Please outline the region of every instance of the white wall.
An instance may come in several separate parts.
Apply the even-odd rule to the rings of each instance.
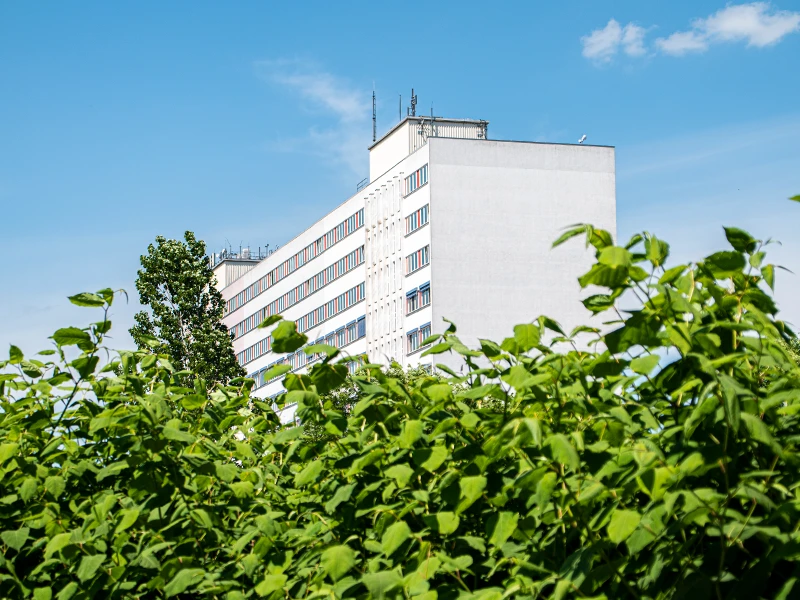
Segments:
[[[388,171],[409,154],[409,121],[404,121],[394,130],[371,148],[369,156],[370,162],[370,172],[369,179],[372,183],[379,177]]]
[[[274,300],[366,243],[363,228],[346,237],[224,318],[223,321],[229,328],[255,313]],[[364,193],[352,197],[261,262],[222,291],[225,301],[234,296],[276,267],[364,207]],[[365,280],[365,268],[361,265],[281,312],[288,320],[296,320]],[[363,301],[305,332],[312,341],[337,329],[365,314],[365,303]],[[233,341],[235,354],[269,335],[269,329],[254,329]],[[251,374],[284,356],[270,352],[244,365],[247,373]],[[255,395],[261,397],[271,396],[283,390],[281,382],[275,382],[258,390]],[[347,347],[348,354],[360,354],[364,352],[365,346],[363,339]]]
[[[551,250],[551,245],[565,227],[579,222],[589,223],[616,233],[615,170],[614,148],[606,147],[432,138],[429,142],[431,202],[431,249],[433,332],[444,331],[443,316],[457,323],[459,337],[469,345],[477,345],[479,337],[499,341],[513,334],[513,325],[531,321],[543,314],[559,321],[567,330],[581,323],[588,323],[590,314],[579,301],[583,295],[576,279],[591,265],[592,255],[580,239]],[[442,363],[461,366],[460,359],[436,359]]]

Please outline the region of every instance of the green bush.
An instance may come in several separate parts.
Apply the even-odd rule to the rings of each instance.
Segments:
[[[168,359],[143,352],[122,352],[100,367],[108,321],[56,331],[54,355],[26,359],[14,346],[0,378],[0,521],[0,596],[10,598],[364,598],[468,599],[600,597],[617,598],[785,598],[797,592],[800,509],[798,465],[800,370],[784,344],[790,337],[767,290],[774,282],[774,266],[764,264],[762,245],[740,230],[726,230],[732,248],[693,264],[664,268],[669,246],[649,235],[636,236],[626,247],[615,247],[607,233],[584,226],[564,236],[585,234],[598,259],[580,283],[606,289],[586,300],[587,307],[612,319],[605,334],[586,326],[567,336],[547,317],[515,327],[513,337],[470,350],[458,340],[454,326],[430,341],[429,353],[460,353],[469,367],[466,377],[406,377],[371,366],[351,378],[337,349],[312,345],[306,351],[325,356],[307,375],[286,374],[284,402],[296,402],[304,427],[280,427],[269,405],[250,396],[250,379],[215,388],[174,370]],[[307,342],[289,322],[272,320],[275,348],[291,352]],[[108,308],[112,292],[74,296],[74,303]],[[597,352],[586,351],[585,337],[598,341]]]

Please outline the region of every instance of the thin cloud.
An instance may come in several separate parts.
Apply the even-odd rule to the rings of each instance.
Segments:
[[[281,87],[299,96],[306,102],[305,107],[316,112],[327,121],[323,126],[313,125],[303,137],[271,141],[268,146],[271,150],[283,152],[305,152],[346,167],[358,176],[363,176],[366,163],[366,148],[369,143],[370,127],[368,93],[359,89],[343,79],[321,69],[312,62],[295,59],[258,60],[254,65],[258,76],[269,84]]]
[[[727,42],[743,42],[749,47],[763,47],[776,44],[787,35],[800,30],[800,13],[796,12],[773,10],[770,4],[765,1],[739,5],[730,5],[706,18],[693,20],[691,30],[674,33],[666,38],[660,38],[655,41],[656,47],[666,54],[681,56],[690,52],[705,52],[712,44]]]
[[[748,47],[765,47],[779,43],[785,36],[800,31],[800,12],[777,10],[768,2],[758,2],[729,5],[704,18],[694,19],[689,29],[675,32],[667,36],[658,38],[653,43],[652,48],[656,52],[672,56],[683,56],[688,54],[705,52],[713,45],[723,43],[743,43]],[[604,28],[595,30],[581,38],[583,56],[597,64],[609,63],[621,51],[629,57],[641,57],[649,54],[645,39],[648,29],[632,23],[623,26],[613,18]]]
[[[644,39],[647,29],[629,22],[624,28],[621,42],[624,52],[630,56],[642,56],[646,54],[646,49],[644,45]]]
[[[584,57],[599,63],[609,62],[621,50],[629,56],[640,56],[645,54],[644,39],[646,29],[633,23],[629,23],[623,27],[612,17],[604,28],[595,30],[588,35],[581,38],[583,49],[582,53]]]

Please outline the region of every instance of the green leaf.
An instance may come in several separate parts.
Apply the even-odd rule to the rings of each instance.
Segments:
[[[252,496],[254,492],[254,486],[251,482],[247,481],[241,481],[230,484],[230,487],[234,494],[238,498],[246,498]]]
[[[30,529],[26,527],[22,527],[18,529],[10,531],[5,531],[0,534],[4,543],[11,548],[18,551],[21,549],[29,537]]]
[[[568,240],[572,238],[588,232],[587,226],[583,225],[575,225],[560,236],[553,242],[552,247],[554,248],[562,244]]]
[[[24,358],[22,351],[18,347],[14,345],[10,345],[9,356],[9,362],[12,364],[19,364]]]
[[[336,356],[339,352],[338,348],[334,346],[329,345],[325,344],[313,344],[304,348],[303,351],[306,355],[311,356],[315,354],[324,354],[328,357]]]
[[[62,549],[71,543],[71,533],[62,533],[56,535],[48,541],[45,550],[45,559],[49,558],[54,554]]]
[[[306,344],[309,339],[303,334],[298,333],[296,323],[289,321],[281,321],[273,330],[271,334],[272,340],[272,350],[276,353],[289,353],[294,352]]]
[[[283,320],[283,315],[276,314],[268,317],[258,325],[258,328],[265,328],[269,327],[274,324]]]
[[[487,532],[490,536],[489,543],[496,547],[502,546],[514,532],[517,528],[519,518],[519,514],[506,511],[503,511],[492,516],[487,523]]]
[[[614,268],[623,267],[623,268],[631,266],[632,262],[632,255],[627,249],[614,246],[609,246],[602,249],[599,254],[598,259],[598,263]]]
[[[330,576],[333,581],[337,581],[349,572],[356,564],[356,555],[354,551],[346,545],[338,545],[327,548],[321,555],[321,564],[326,573]]]
[[[800,202],[800,195],[796,195],[788,198],[790,201],[799,202]]]
[[[140,512],[138,509],[124,509],[120,512],[121,518],[115,530],[115,534],[126,530],[132,526],[138,519]]]
[[[175,441],[183,442],[187,443],[191,443],[195,442],[196,438],[192,434],[170,426],[164,426],[162,433],[165,438]]]
[[[398,439],[398,443],[401,448],[411,448],[415,442],[422,438],[423,432],[423,425],[421,421],[417,420],[408,420],[403,423],[402,431]]]
[[[207,398],[199,394],[191,394],[181,399],[181,404],[185,409],[190,410],[195,410],[203,407],[207,401]]]
[[[387,598],[386,593],[403,584],[403,579],[396,571],[380,571],[375,573],[369,573],[362,576],[362,581],[367,588],[372,598],[379,599]]]
[[[567,437],[562,434],[559,434],[548,437],[545,443],[550,446],[554,460],[566,466],[574,471],[580,471],[580,460],[577,452],[570,442]]]
[[[765,445],[770,447],[777,452],[780,452],[780,447],[776,442],[765,423],[758,416],[743,412],[740,415],[741,420],[745,426],[751,438]]]
[[[725,234],[728,241],[737,252],[743,252],[751,254],[755,251],[758,242],[747,232],[734,227],[724,227]]]
[[[225,482],[231,482],[236,476],[238,472],[238,468],[233,464],[228,463],[226,464],[215,464],[215,473],[217,477],[221,480]]]
[[[334,495],[325,505],[325,509],[327,513],[332,514],[340,504],[349,500],[357,484],[350,484],[338,487]]]
[[[539,328],[535,325],[531,324],[522,324],[514,326],[514,338],[518,345],[520,352],[527,352],[539,344],[540,336]]]
[[[320,460],[313,460],[294,476],[294,485],[297,487],[302,487],[314,482],[318,479],[322,472],[324,467],[324,462]]]
[[[91,343],[91,337],[86,331],[73,327],[66,328],[58,329],[51,338],[60,346],[78,345],[84,343]]]
[[[83,557],[76,573],[78,578],[81,582],[85,582],[93,577],[97,571],[106,559],[105,555],[101,554],[97,554],[93,555],[88,555]]]
[[[414,473],[414,470],[405,464],[396,464],[385,470],[385,476],[395,480],[397,486],[401,488],[406,486]]]
[[[62,588],[56,596],[57,600],[68,600],[73,597],[78,590],[78,585],[76,582],[72,581]]]
[[[415,463],[424,469],[430,472],[436,471],[442,464],[448,456],[448,450],[443,446],[436,446],[415,450],[412,455]]]
[[[411,535],[411,531],[408,525],[405,521],[397,521],[386,529],[381,539],[381,543],[383,551],[386,556],[391,556]]]
[[[588,297],[582,301],[582,302],[587,309],[594,313],[598,313],[604,311],[613,307],[615,299],[613,295],[603,294],[597,294]]]
[[[665,262],[669,255],[669,244],[657,238],[651,234],[646,234],[644,239],[645,245],[645,251],[646,257],[654,267],[662,266]]]
[[[738,252],[726,251],[714,253],[705,259],[704,263],[711,271],[714,276],[719,279],[725,278],[741,272],[745,265],[745,260],[742,254]]]
[[[467,476],[461,478],[459,483],[460,489],[460,501],[455,512],[458,514],[462,513],[472,505],[482,494],[487,484],[487,479],[483,476]]]
[[[770,288],[774,291],[775,277],[775,265],[769,264],[761,268],[761,273],[764,280]]]
[[[33,591],[33,596],[34,600],[52,600],[52,589],[49,587],[43,587],[41,588],[35,588]]]
[[[73,296],[67,297],[72,304],[83,307],[102,307],[105,303],[104,299],[96,294],[83,292]]]
[[[41,377],[42,373],[39,367],[32,363],[28,361],[21,361],[21,369],[25,375],[34,378]]]
[[[202,569],[196,568],[187,568],[179,571],[164,588],[164,593],[167,598],[184,592],[204,579],[205,573]]]
[[[609,538],[612,543],[618,544],[626,540],[635,530],[638,526],[641,520],[641,516],[638,512],[631,510],[616,510],[612,515],[611,519],[607,528]]]
[[[65,481],[62,477],[58,476],[50,476],[45,479],[44,486],[47,492],[51,494],[54,499],[58,499],[64,491],[66,487]]]
[[[456,532],[460,523],[460,519],[458,515],[452,512],[447,511],[443,512],[440,512],[433,515],[436,525],[435,529],[442,535],[448,535]]]
[[[9,459],[17,455],[19,447],[17,443],[5,443],[0,446],[0,464],[4,463]]]
[[[255,587],[255,592],[260,596],[266,596],[272,593],[283,589],[288,579],[287,575],[281,574],[269,574]]]
[[[641,356],[631,361],[630,366],[635,373],[645,375],[649,374],[658,364],[660,360],[659,356],[655,354],[650,354],[648,355]]]
[[[34,477],[27,477],[23,482],[20,488],[20,497],[26,502],[30,500],[37,493],[38,487],[38,480]]]

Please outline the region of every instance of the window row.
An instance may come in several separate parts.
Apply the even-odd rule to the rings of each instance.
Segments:
[[[347,255],[306,281],[294,288],[277,299],[232,327],[230,331],[233,339],[237,339],[255,328],[268,317],[281,312],[292,306],[323,287],[364,263],[364,245]]]
[[[406,315],[410,314],[420,309],[429,305],[431,301],[430,288],[430,282],[427,282],[416,288],[407,292],[406,295]]]
[[[431,324],[427,322],[427,324],[406,333],[406,337],[407,355],[415,352],[422,348],[424,342],[431,334]]]
[[[415,231],[424,225],[428,223],[429,205],[425,205],[407,217],[406,218],[406,235],[407,235]]]
[[[324,354],[307,355],[303,348],[272,363],[255,373],[249,376],[255,380],[255,389],[259,388],[282,378],[284,374],[264,381],[264,375],[268,370],[277,365],[286,364],[290,366],[293,371],[308,365],[323,357]],[[365,337],[365,315],[356,320],[352,321],[345,326],[316,340],[312,344],[326,344],[338,348],[342,348],[356,341]]]
[[[405,179],[405,187],[404,196],[407,196],[423,185],[427,183],[428,179],[428,166],[427,164],[422,167],[407,177]]]
[[[279,265],[257,281],[226,302],[226,314],[229,314],[262,293],[267,289],[335,244],[364,226],[364,210],[362,209],[329,231],[324,235]]]
[[[302,333],[342,312],[347,309],[364,300],[364,283],[361,283],[307,314],[296,321],[297,330]],[[237,354],[237,359],[240,364],[246,364],[270,352],[272,345],[272,337],[268,336]]]
[[[430,250],[429,245],[411,254],[406,257],[406,275],[415,272],[430,263]]]

